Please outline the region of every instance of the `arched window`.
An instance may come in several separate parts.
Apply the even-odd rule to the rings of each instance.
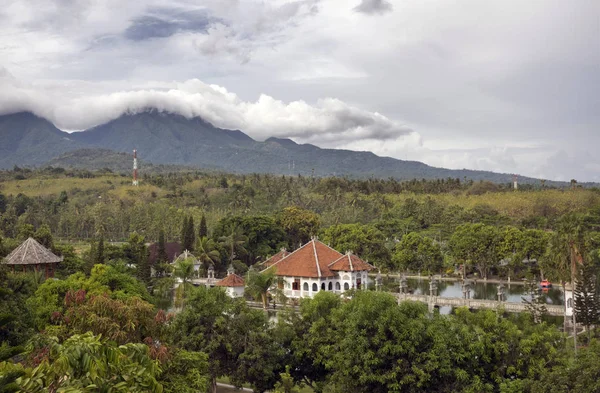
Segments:
[[[341,278],[344,280],[349,280],[350,278],[350,276],[346,274],[347,275],[345,275]]]
[[[321,285],[321,290],[325,290],[326,288],[326,284],[323,282]]]
[[[567,301],[567,308],[572,308],[573,306],[573,299],[571,298],[570,297]]]
[[[312,290],[313,292],[317,292],[318,290],[318,285],[315,283],[313,283],[312,286]]]
[[[309,290],[309,286],[308,283],[305,282],[303,285],[303,289],[304,291],[308,291]]]
[[[349,290],[349,285],[346,281],[346,283],[344,283],[344,289],[345,291]]]
[[[341,290],[341,286],[339,282],[336,282],[335,287],[335,288],[337,291]]]
[[[333,283],[331,282],[329,282],[328,286],[328,290],[331,291],[333,290]]]

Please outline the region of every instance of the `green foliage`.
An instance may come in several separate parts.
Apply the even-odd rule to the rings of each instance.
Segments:
[[[74,335],[61,344],[55,339],[50,338],[47,348],[47,354],[38,367],[21,369],[25,374],[17,379],[16,383],[21,391],[32,392],[62,391],[67,392],[154,392],[159,393],[163,391],[162,386],[156,379],[161,371],[157,362],[152,360],[148,354],[148,347],[143,344],[127,344],[119,346],[109,341],[101,341],[100,337],[88,333],[81,335]],[[0,362],[0,372],[4,369],[15,370],[11,366]]]
[[[83,290],[89,295],[109,294],[113,299],[126,299],[132,297],[139,297],[147,301],[152,300],[144,285],[127,273],[121,272],[111,265],[97,265],[93,268],[89,278],[82,273],[76,273],[64,279],[47,280],[37,288],[34,295],[27,299],[26,304],[32,315],[37,328],[41,330],[52,321],[52,315],[56,313],[63,314],[65,310],[64,300],[66,295],[69,291]]]
[[[17,237],[21,242],[24,241],[30,237],[34,237],[34,226],[30,224],[22,224],[18,226],[17,231]]]
[[[165,235],[164,230],[161,229],[159,233],[157,255],[157,259],[156,261],[157,265],[169,263],[169,258],[166,251],[165,240]]]
[[[186,258],[188,259],[178,260],[176,264],[173,272],[174,276],[178,278],[181,282],[177,287],[175,296],[176,298],[175,305],[182,308],[184,307],[186,299],[189,293],[193,290],[193,286],[190,282],[194,275],[194,262],[192,258]]]
[[[440,246],[431,239],[420,235],[416,233],[410,233],[402,237],[403,238],[396,246],[392,259],[394,266],[402,271],[423,272],[428,272],[432,274],[439,272],[443,264],[443,258]]]
[[[297,206],[291,206],[285,208],[276,215],[276,223],[286,234],[288,246],[292,249],[307,242],[318,233],[320,226],[320,219],[319,215],[309,210],[304,209]]]
[[[230,299],[222,289],[199,287],[192,294],[185,309],[176,316],[172,324],[174,344],[188,351],[200,351],[208,354],[209,372],[211,378],[210,389],[214,393],[216,378],[228,375],[234,384],[249,383],[258,391],[262,392],[266,389],[274,386],[280,371],[282,371],[280,363],[283,349],[274,343],[269,332],[269,325],[265,314],[261,311],[249,309],[242,299]]]
[[[592,325],[598,325],[600,322],[600,302],[598,298],[598,288],[596,287],[597,273],[597,267],[588,261],[578,272],[574,290],[574,311],[576,314],[577,321],[585,326],[588,332],[588,339],[591,339],[591,333],[590,329]]]
[[[285,243],[285,235],[283,231],[273,218],[268,216],[230,216],[219,221],[215,227],[214,232],[214,236],[218,238],[229,238],[224,243],[225,249],[230,249],[232,233],[236,233],[239,242],[243,239],[243,243],[237,243],[234,250],[237,257],[249,266],[257,262],[261,257],[275,254]],[[238,234],[243,234],[243,238]]]
[[[448,247],[451,254],[455,259],[468,266],[474,266],[478,270],[481,277],[486,279],[491,267],[495,265],[500,259],[500,250],[499,246],[501,239],[498,228],[483,224],[463,224],[458,227],[451,237],[448,243]]]
[[[231,265],[237,256],[244,256],[247,252],[244,246],[247,242],[247,238],[238,227],[232,226],[226,233],[218,238],[220,246],[225,250],[229,262]],[[214,233],[218,233],[216,229]]]
[[[196,246],[196,250],[195,255],[198,259],[204,266],[206,270],[210,265],[214,265],[218,263],[220,258],[220,254],[214,241],[214,240],[206,237],[202,237],[197,239]]]
[[[205,215],[202,215],[200,223],[198,229],[198,238],[201,238],[208,237],[208,229]]]
[[[9,273],[4,265],[0,264],[0,361],[8,359],[22,351],[22,347],[34,332],[32,315],[29,310],[25,307],[25,301],[36,291],[37,283],[33,276],[29,274],[13,274]]]
[[[172,354],[163,367],[164,370],[160,377],[160,383],[163,385],[165,393],[187,393],[206,392],[209,384],[208,369],[208,358],[206,354],[199,352],[192,352],[179,349]]]
[[[351,251],[362,258],[367,260],[379,267],[389,267],[390,256],[390,252],[385,246],[385,238],[382,232],[372,225],[350,224],[342,224],[332,226],[322,231],[322,241],[341,252]]]
[[[39,242],[43,246],[50,250],[54,250],[54,243],[52,234],[50,228],[47,224],[42,224],[33,235],[33,238]]]
[[[147,284],[150,282],[151,270],[149,260],[149,251],[145,244],[145,238],[137,233],[133,232],[130,236],[127,243],[124,247],[125,255],[131,262],[136,265],[136,274],[139,280]]]
[[[193,218],[192,216],[188,216],[190,217],[185,217],[182,225],[181,238],[182,250],[193,251],[194,247],[195,238],[195,234]]]
[[[260,300],[263,304],[263,308],[267,309],[268,303],[268,296],[269,290],[277,283],[277,277],[273,269],[269,269],[263,272],[252,270],[249,272],[245,290],[248,293],[256,300]]]

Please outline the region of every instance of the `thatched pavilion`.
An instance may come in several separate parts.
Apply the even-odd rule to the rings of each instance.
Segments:
[[[56,266],[56,264],[62,261],[64,257],[58,257],[39,243],[34,239],[30,237],[18,247],[9,254],[2,262],[12,268],[12,272],[26,272],[41,271],[45,273],[46,278],[53,277]]]

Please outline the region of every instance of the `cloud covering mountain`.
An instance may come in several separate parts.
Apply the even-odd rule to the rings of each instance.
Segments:
[[[587,0],[564,2],[481,1],[359,0],[349,2],[342,0],[150,0],[143,2],[71,0],[7,0],[0,11],[0,109],[3,113],[28,107],[58,123],[61,128],[78,129],[116,117],[125,110],[136,111],[146,105],[169,108],[185,115],[202,114],[221,127],[243,129],[257,139],[275,135],[328,147],[368,150],[397,158],[418,160],[437,166],[494,170],[555,179],[600,180],[600,160],[594,150],[600,142],[600,51],[595,44],[600,33],[600,2]]]

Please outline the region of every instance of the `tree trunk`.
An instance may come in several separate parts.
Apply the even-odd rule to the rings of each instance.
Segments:
[[[267,297],[266,293],[261,293],[261,296],[264,310],[265,308],[266,310],[268,306],[267,305]]]
[[[211,377],[210,385],[209,388],[209,392],[212,393],[217,393],[217,382],[215,377]]]
[[[561,283],[563,290],[563,294],[565,294],[564,304],[563,327],[563,331],[566,335],[567,333],[567,308],[566,293],[566,289],[565,285],[566,285],[565,281],[561,281]]]
[[[575,356],[577,353],[577,325],[576,321],[575,302],[575,288],[574,283],[576,282],[572,279],[571,283],[572,287],[573,311],[572,319],[573,323],[574,341],[574,350]]]

